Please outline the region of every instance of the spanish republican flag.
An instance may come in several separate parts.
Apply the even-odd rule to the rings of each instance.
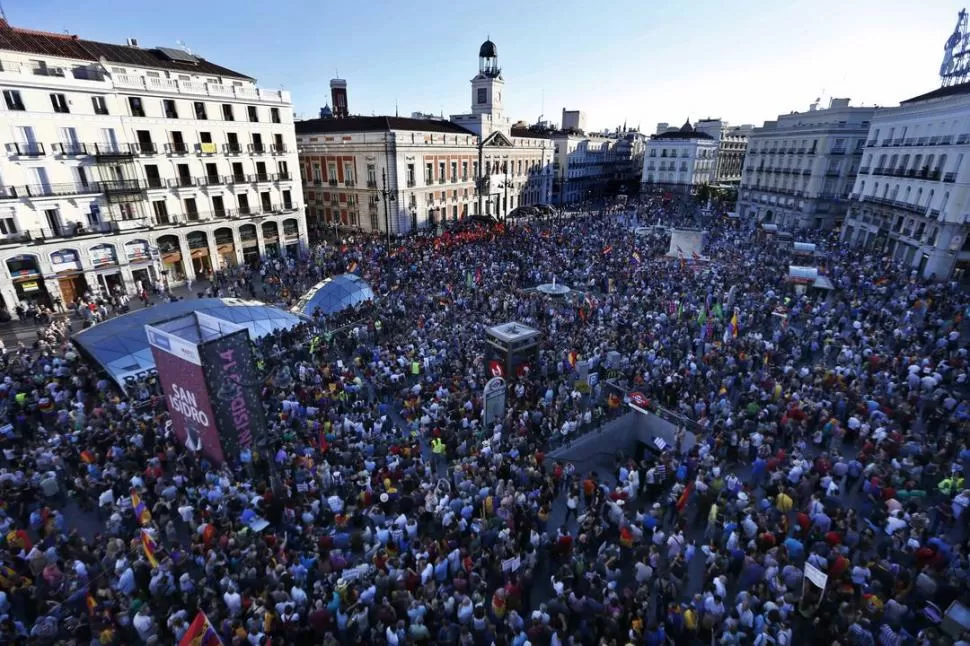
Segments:
[[[575,351],[570,351],[567,356],[567,361],[571,367],[575,368],[577,362],[578,356]]]
[[[87,464],[91,464],[95,462],[95,458],[92,452],[86,449],[80,453],[80,459],[82,463]]]
[[[739,323],[736,310],[732,315],[730,322],[731,335],[736,338],[738,337],[739,333]]]
[[[95,614],[97,607],[97,602],[92,594],[89,591],[86,595],[86,604],[88,611],[89,615],[93,616]]]
[[[179,643],[179,646],[221,646],[223,643],[218,634],[215,628],[204,612],[200,610]]]
[[[153,539],[148,534],[147,530],[141,529],[141,539],[142,545],[146,558],[154,569],[159,565],[156,557],[157,545]]]
[[[140,525],[144,526],[151,522],[151,514],[146,505],[140,499],[140,497],[135,488],[130,488],[130,495],[132,508],[136,518]]]

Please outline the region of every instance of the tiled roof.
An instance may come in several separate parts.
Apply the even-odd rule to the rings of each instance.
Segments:
[[[212,63],[195,55],[196,62],[185,62],[170,59],[157,49],[149,49],[104,43],[82,39],[77,36],[30,30],[12,27],[0,18],[0,50],[43,55],[96,62],[103,58],[108,62],[142,67],[166,69],[184,72],[215,76],[221,76],[252,80],[249,76]]]
[[[450,133],[455,134],[474,135],[474,133],[449,121],[430,119],[417,119],[400,117],[380,116],[367,117],[363,116],[335,119],[312,119],[295,122],[295,129],[297,134],[320,134],[354,132],[378,132],[394,130]]]
[[[551,138],[550,134],[546,133],[533,131],[528,128],[520,128],[512,127],[509,134],[513,137],[536,138],[542,138],[547,139]]]
[[[901,105],[934,99],[965,94],[970,94],[970,82],[946,87],[942,87],[927,93],[902,101]]]

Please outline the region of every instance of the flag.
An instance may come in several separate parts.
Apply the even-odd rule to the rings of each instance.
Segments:
[[[218,634],[215,627],[204,612],[200,610],[179,643],[179,646],[221,646],[223,643]]]
[[[770,357],[769,353],[766,352],[763,358],[763,364],[766,368],[769,365]]]
[[[698,324],[703,325],[707,322],[708,316],[706,310],[706,308],[702,307],[699,312],[697,319]]]
[[[132,507],[136,520],[143,526],[151,522],[151,514],[135,489],[131,487],[130,494]]]
[[[631,255],[631,260],[632,260],[634,264],[638,266],[642,264],[642,258],[638,251],[633,251]]]
[[[348,264],[347,269],[347,273],[354,273],[357,271],[358,267],[358,263],[356,261],[352,261]]]
[[[611,252],[613,248],[612,245],[608,245],[602,249],[602,255],[607,255]]]
[[[147,530],[141,529],[141,539],[143,550],[147,559],[153,568],[157,568],[159,564],[155,555],[157,549],[157,545],[153,539],[148,534]]]
[[[723,318],[723,311],[721,305],[717,302],[713,307],[711,313],[715,318],[719,319],[719,320]]]
[[[734,338],[737,338],[739,334],[739,323],[738,318],[736,310],[732,315],[730,322],[730,326],[731,334]]]
[[[470,271],[466,271],[466,288],[472,289],[473,285],[473,277],[471,272]]]
[[[81,451],[80,456],[80,460],[85,464],[91,464],[95,462],[95,458],[93,454],[90,450],[84,449],[86,450]]]
[[[85,596],[86,606],[90,615],[93,616],[95,613],[97,606],[97,602],[93,596],[89,591]]]
[[[476,284],[481,284],[482,280],[482,271],[480,267],[476,269],[475,280]]]
[[[569,364],[572,368],[575,368],[577,362],[578,356],[575,351],[570,351],[567,356],[567,360]]]

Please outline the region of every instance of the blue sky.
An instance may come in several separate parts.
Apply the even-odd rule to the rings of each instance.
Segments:
[[[512,118],[533,121],[541,114],[558,123],[562,107],[585,110],[591,130],[629,122],[651,133],[658,120],[681,124],[685,118],[720,117],[735,123],[760,123],[781,113],[805,109],[818,95],[851,97],[854,103],[888,105],[937,87],[943,44],[953,28],[961,4],[937,0],[746,0],[742,2],[647,0],[607,0],[601,3],[533,0],[475,2],[278,0],[270,2],[203,0],[2,0],[10,24],[119,43],[133,36],[144,46],[174,46],[181,39],[197,54],[257,78],[261,86],[289,89],[299,115],[311,118],[329,98],[328,82],[337,72],[348,81],[350,110],[357,114],[393,114],[397,102],[401,116],[417,111],[450,114],[469,110],[469,80],[477,70],[477,48],[488,35],[496,42],[506,84],[505,107]]]

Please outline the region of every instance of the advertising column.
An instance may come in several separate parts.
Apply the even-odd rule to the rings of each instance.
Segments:
[[[220,439],[227,455],[237,457],[242,450],[253,448],[254,438],[258,440],[263,437],[264,417],[258,378],[248,332],[245,328],[204,343],[200,348],[203,370],[208,391],[212,394],[212,407]]]
[[[151,347],[159,379],[163,389],[175,434],[179,442],[195,453],[199,453],[218,464],[222,464],[225,458],[220,440],[201,362],[198,346],[190,342],[151,326],[144,326]]]

